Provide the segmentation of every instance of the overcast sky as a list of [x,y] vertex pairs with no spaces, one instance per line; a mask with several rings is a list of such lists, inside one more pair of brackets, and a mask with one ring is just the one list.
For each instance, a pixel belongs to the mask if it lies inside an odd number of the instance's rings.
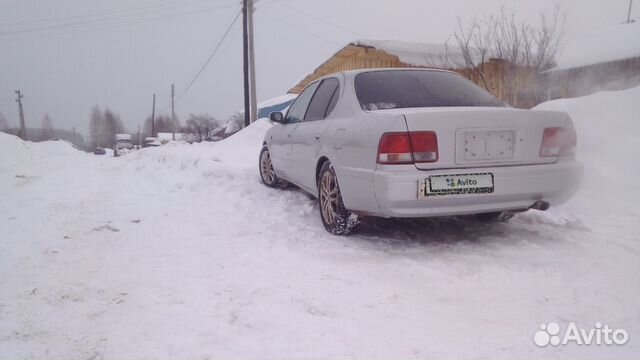
[[[19,122],[14,90],[23,90],[26,119],[28,127],[39,127],[45,113],[49,113],[56,128],[76,129],[86,135],[91,105],[107,106],[121,115],[128,131],[134,132],[151,112],[152,94],[156,92],[159,110],[169,105],[171,82],[175,83],[177,95],[181,93],[203,64],[240,8],[240,0],[0,0],[0,110],[14,126]],[[258,0],[255,17],[257,80],[257,90],[259,102],[282,94],[348,42],[361,38],[390,39],[441,43],[455,31],[458,16],[464,20],[495,13],[503,3],[523,20],[535,22],[540,12],[550,13],[556,1],[567,13],[566,36],[574,36],[595,29],[619,24],[626,19],[629,0],[273,0]],[[243,107],[242,76],[241,17],[215,57],[193,86],[176,104],[176,112],[183,121],[191,113],[207,112],[223,120]],[[639,3],[631,16],[640,19]]]

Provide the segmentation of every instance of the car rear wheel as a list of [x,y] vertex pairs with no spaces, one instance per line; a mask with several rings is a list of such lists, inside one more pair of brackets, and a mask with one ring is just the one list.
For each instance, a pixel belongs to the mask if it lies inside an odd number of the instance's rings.
[[355,230],[358,224],[358,217],[344,207],[343,201],[335,172],[329,161],[326,161],[323,165],[320,171],[318,183],[318,201],[321,219],[326,230],[335,235],[349,235]]
[[267,186],[273,188],[285,188],[288,184],[286,181],[279,179],[272,165],[270,153],[266,145],[261,150],[259,161],[259,168],[262,182]]

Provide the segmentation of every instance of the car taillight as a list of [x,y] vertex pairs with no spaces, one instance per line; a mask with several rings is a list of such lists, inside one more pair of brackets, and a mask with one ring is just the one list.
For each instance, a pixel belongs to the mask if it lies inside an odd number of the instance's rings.
[[434,132],[403,132],[401,133],[385,133],[381,138],[379,144],[377,161],[381,164],[410,164],[416,162],[434,162],[438,160],[438,150],[437,137]]
[[411,132],[409,134],[413,151],[414,162],[418,163],[425,162],[436,162],[438,159],[438,144],[435,132]]
[[411,146],[408,133],[386,133],[380,138],[378,153],[378,163],[385,164],[405,164],[412,163],[413,161]]
[[544,130],[540,152],[540,157],[571,156],[575,154],[577,139],[576,133],[573,128],[552,127],[546,128]]

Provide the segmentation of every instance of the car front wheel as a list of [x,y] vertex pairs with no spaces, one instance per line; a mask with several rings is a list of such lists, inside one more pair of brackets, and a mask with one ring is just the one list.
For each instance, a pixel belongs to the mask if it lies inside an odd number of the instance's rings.
[[331,165],[327,160],[323,165],[320,171],[318,183],[318,201],[321,219],[326,230],[335,235],[348,235],[355,230],[358,224],[358,217],[344,207],[343,201],[335,172]]

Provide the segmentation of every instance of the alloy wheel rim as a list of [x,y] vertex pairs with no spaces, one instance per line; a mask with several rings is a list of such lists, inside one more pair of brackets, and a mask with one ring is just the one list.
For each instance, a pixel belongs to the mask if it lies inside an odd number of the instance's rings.
[[335,178],[331,172],[325,172],[322,177],[320,184],[320,204],[321,210],[323,217],[328,224],[332,224],[336,216],[337,209],[338,203],[338,187]]
[[270,159],[270,155],[268,151],[264,151],[262,154],[260,166],[261,170],[261,174],[264,182],[268,184],[272,184],[275,178],[275,173]]

